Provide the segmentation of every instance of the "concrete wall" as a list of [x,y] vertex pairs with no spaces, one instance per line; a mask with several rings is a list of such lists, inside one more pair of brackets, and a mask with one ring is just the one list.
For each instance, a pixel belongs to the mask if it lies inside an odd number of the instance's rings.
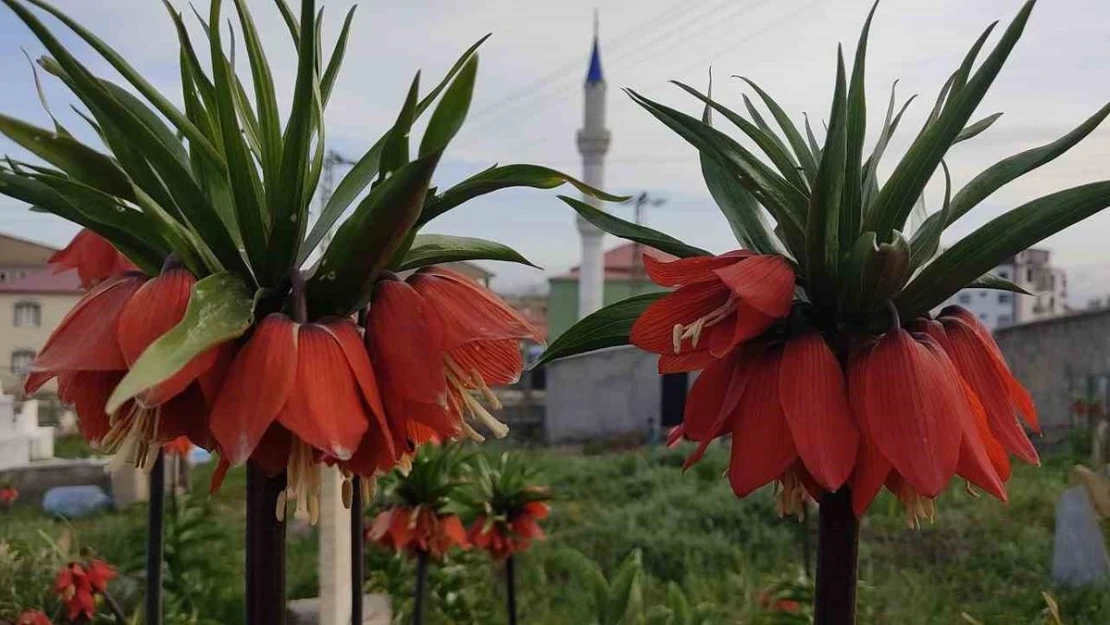
[[96,458],[86,459],[57,459],[35,463],[21,467],[0,471],[0,483],[9,483],[20,491],[19,503],[26,504],[32,501],[37,506],[46,491],[57,486],[84,485],[96,485],[102,487],[107,494],[112,492],[112,477],[107,471],[108,459]]
[[1110,374],[1110,310],[1100,310],[1043,320],[996,330],[995,337],[1014,373],[1030,391],[1037,406],[1043,430],[1045,443],[1053,443],[1065,437],[1072,423],[1071,405],[1075,399],[1087,396],[1093,389],[1088,388],[1088,379],[1106,379]]
[[[80,294],[55,294],[2,292],[0,296],[0,389],[9,394],[18,395],[22,393],[22,375],[12,370],[13,353],[23,350],[31,351],[37,353],[51,333],[80,298]],[[39,304],[41,314],[39,327],[15,327],[15,306],[23,302]],[[43,389],[52,393],[55,388],[53,380]]]
[[660,414],[661,384],[657,369],[657,356],[643,352],[633,347],[616,347],[559,360],[547,365],[546,416],[545,426],[548,443],[575,442],[624,434],[647,431],[651,420],[658,421]]

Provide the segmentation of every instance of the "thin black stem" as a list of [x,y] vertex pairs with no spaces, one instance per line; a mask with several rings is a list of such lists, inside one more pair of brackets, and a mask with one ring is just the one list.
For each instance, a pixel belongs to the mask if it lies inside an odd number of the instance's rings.
[[362,479],[358,476],[354,476],[351,481],[350,524],[351,540],[351,575],[352,597],[351,609],[352,615],[352,625],[362,625],[363,619],[364,546],[363,510],[364,506],[362,495]]
[[146,593],[144,622],[148,625],[162,625],[162,595],[165,499],[165,454],[159,449],[157,458],[149,475],[149,496],[146,571]]
[[515,570],[514,557],[510,553],[505,562],[506,592],[507,597],[508,625],[516,625],[517,621],[517,615],[515,579]]
[[810,516],[810,507],[805,503],[807,509],[799,525],[801,536],[802,562],[807,579],[813,574],[812,563],[812,554],[810,530],[811,525]]
[[814,625],[855,625],[855,615],[858,557],[859,525],[852,508],[849,490],[846,486],[835,493],[826,493],[820,500],[816,574]]
[[127,625],[128,621],[121,607],[113,596],[107,592],[100,593],[101,594],[117,622],[121,625]]
[[246,625],[284,625],[286,621],[285,590],[285,529],[284,514],[279,520],[277,501],[286,487],[286,476],[285,472],[273,477],[267,476],[264,470],[249,462],[247,469],[246,524]]
[[428,567],[428,554],[424,551],[417,551],[417,563],[416,582],[414,602],[413,625],[423,625],[424,621],[424,608]]

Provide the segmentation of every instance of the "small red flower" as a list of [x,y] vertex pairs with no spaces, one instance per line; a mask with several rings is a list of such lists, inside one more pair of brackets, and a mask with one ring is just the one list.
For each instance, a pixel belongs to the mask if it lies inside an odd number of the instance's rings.
[[19,490],[9,486],[7,487],[0,488],[0,503],[7,505],[11,505],[19,496]]
[[82,286],[86,288],[92,287],[106,279],[137,269],[126,257],[121,254],[105,239],[90,230],[82,229],[65,248],[52,255],[46,262],[54,267],[56,272],[73,269],[77,270]]
[[380,513],[366,534],[369,539],[395,551],[405,551],[410,553],[425,552],[436,560],[441,559],[453,546],[468,550],[470,546],[465,528],[457,515],[451,514],[438,514],[429,507],[421,506],[414,509],[399,506]]
[[490,519],[485,516],[478,516],[470,527],[469,538],[471,544],[490,553],[494,559],[500,561],[515,553],[526,551],[530,548],[532,540],[542,540],[545,534],[537,522],[549,516],[550,508],[544,502],[534,501],[525,504],[518,510],[510,514],[508,519]]
[[789,312],[794,292],[794,272],[786,258],[774,255],[758,255],[740,249],[720,256],[704,256],[661,262],[648,255],[644,256],[645,267],[650,278],[659,286],[678,288],[648,307],[632,327],[630,341],[643,350],[660,354],[659,371],[663,373],[689,371],[703,368],[735,347],[760,335],[777,320]]
[[193,446],[193,444],[188,437],[181,436],[163,445],[163,450],[165,454],[182,458],[187,457]]
[[35,609],[29,609],[22,612],[16,620],[15,625],[52,625],[51,621],[42,611]]
[[94,559],[89,561],[85,568],[87,578],[92,587],[96,592],[103,593],[107,591],[107,583],[117,577],[116,569],[110,565],[98,559]]
[[62,601],[66,610],[67,620],[74,621],[80,616],[90,620],[94,617],[95,607],[94,588],[84,567],[78,563],[69,563],[59,571],[55,583],[55,589]]

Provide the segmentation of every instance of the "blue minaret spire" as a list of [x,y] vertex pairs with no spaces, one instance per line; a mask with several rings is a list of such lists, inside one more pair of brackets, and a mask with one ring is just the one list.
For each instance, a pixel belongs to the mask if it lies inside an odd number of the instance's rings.
[[594,35],[591,56],[586,81],[587,84],[604,82],[600,56],[599,37],[599,20],[597,11],[595,8],[594,19]]

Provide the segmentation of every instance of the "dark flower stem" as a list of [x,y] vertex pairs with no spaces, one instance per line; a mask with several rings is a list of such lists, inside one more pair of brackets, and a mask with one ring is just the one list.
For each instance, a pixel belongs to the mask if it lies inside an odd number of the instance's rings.
[[507,597],[508,625],[516,625],[517,621],[517,617],[515,585],[515,569],[514,558],[511,553],[506,559],[505,564],[506,592]]
[[849,489],[845,487],[834,493],[827,493],[822,496],[819,509],[814,620],[814,625],[855,625],[855,616],[859,527],[852,508]]
[[416,555],[417,559],[417,566],[413,618],[413,625],[423,625],[424,621],[424,613],[428,566],[428,554],[424,551],[417,551]]
[[147,539],[145,616],[144,621],[147,625],[162,625],[162,593],[164,538],[165,492],[165,470],[166,460],[164,452],[160,450],[148,478],[149,482],[148,534]]
[[286,621],[285,590],[285,522],[277,517],[277,504],[279,496],[286,487],[286,476],[285,472],[273,477],[267,476],[264,470],[249,461],[247,468],[246,535],[246,625],[284,625]]
[[117,622],[121,625],[127,625],[128,621],[121,607],[114,597],[107,592],[101,593],[101,594]]
[[351,481],[350,525],[351,539],[351,575],[352,597],[351,610],[352,614],[351,625],[362,625],[363,619],[364,545],[363,510],[364,505],[362,498],[362,479],[358,476],[354,476]]

